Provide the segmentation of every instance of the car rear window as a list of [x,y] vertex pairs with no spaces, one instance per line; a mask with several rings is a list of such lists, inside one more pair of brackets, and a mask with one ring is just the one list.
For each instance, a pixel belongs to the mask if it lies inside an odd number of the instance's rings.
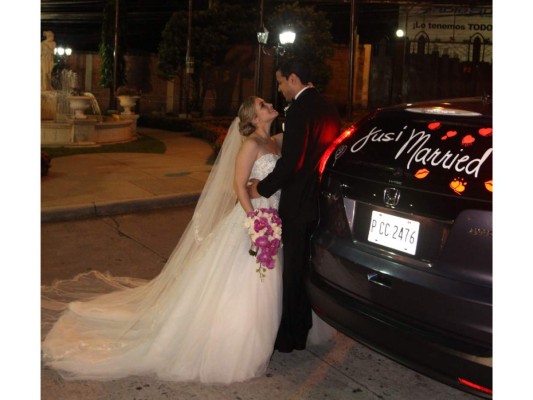
[[439,115],[401,110],[393,110],[386,112],[382,112],[360,124],[353,135],[341,143],[330,159],[328,165],[336,172],[391,184],[407,186],[422,190],[486,200],[492,200],[492,117],[477,115]]

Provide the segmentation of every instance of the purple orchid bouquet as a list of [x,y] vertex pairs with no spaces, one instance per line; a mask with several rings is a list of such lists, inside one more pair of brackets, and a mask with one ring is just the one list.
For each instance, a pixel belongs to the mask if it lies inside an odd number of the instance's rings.
[[247,228],[252,242],[249,254],[256,257],[256,261],[260,265],[256,271],[262,280],[266,275],[266,270],[274,268],[276,264],[277,254],[281,244],[281,220],[276,209],[272,208],[259,208],[248,213],[243,226]]

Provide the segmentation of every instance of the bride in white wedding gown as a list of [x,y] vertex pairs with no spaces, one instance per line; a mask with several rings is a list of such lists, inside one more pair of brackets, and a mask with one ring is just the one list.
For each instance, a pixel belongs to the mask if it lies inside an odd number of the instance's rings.
[[[222,148],[197,205],[192,219],[161,273],[151,281],[111,276],[96,272],[81,275],[72,280],[57,282],[51,286],[42,288],[42,323],[53,323],[42,344],[43,359],[46,365],[57,370],[65,379],[88,379],[109,380],[134,375],[154,375],[163,380],[221,383],[239,382],[264,374],[272,353],[281,315],[281,285],[282,267],[280,251],[275,269],[267,270],[264,280],[258,276],[256,259],[248,254],[251,242],[247,230],[243,225],[247,212],[257,208],[278,206],[279,192],[269,198],[249,199],[245,189],[249,178],[263,179],[272,169],[279,157],[282,135],[269,136],[270,126],[279,113],[260,98],[251,96],[239,108],[239,117],[232,122]],[[317,320],[316,329],[326,325]],[[323,340],[332,332],[326,328]]]

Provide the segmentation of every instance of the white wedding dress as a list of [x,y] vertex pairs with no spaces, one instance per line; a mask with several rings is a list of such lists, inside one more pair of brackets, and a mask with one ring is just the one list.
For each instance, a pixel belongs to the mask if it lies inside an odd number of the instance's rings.
[[[112,293],[97,296],[89,301],[72,302],[53,325],[42,344],[43,359],[46,365],[55,369],[66,379],[88,379],[109,380],[134,375],[154,375],[163,380],[184,381],[192,380],[207,383],[227,383],[243,381],[264,374],[271,356],[281,316],[282,279],[281,248],[276,267],[267,271],[263,282],[256,271],[258,264],[248,252],[251,243],[246,229],[243,225],[246,215],[238,202],[230,212],[213,227],[193,253],[182,259],[179,253],[172,255],[160,275],[150,282],[125,278],[118,278],[94,272],[80,276],[68,282],[58,282],[52,287],[43,287],[43,309],[52,309],[58,304],[67,304],[65,290],[76,294],[76,283],[95,292],[114,289]],[[262,179],[272,170],[279,156],[267,153],[256,160],[250,178]],[[278,207],[280,191],[269,198],[252,199],[254,207]],[[86,290],[78,296],[95,297]],[[62,302],[56,302],[55,297],[62,297]]]

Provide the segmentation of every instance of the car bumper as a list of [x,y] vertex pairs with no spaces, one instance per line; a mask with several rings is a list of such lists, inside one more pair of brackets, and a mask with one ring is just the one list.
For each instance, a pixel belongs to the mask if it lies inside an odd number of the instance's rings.
[[[449,385],[484,398],[492,398],[492,357],[481,357],[474,354],[487,354],[491,349],[478,349],[471,354],[457,350],[457,346],[453,345],[447,346],[447,341],[456,340],[411,325],[382,310],[379,310],[368,303],[358,300],[344,292],[317,274],[312,272],[307,282],[308,293],[315,312],[322,318],[340,331],[373,349],[413,369]],[[460,382],[460,378],[491,390],[490,393],[475,389]]]

